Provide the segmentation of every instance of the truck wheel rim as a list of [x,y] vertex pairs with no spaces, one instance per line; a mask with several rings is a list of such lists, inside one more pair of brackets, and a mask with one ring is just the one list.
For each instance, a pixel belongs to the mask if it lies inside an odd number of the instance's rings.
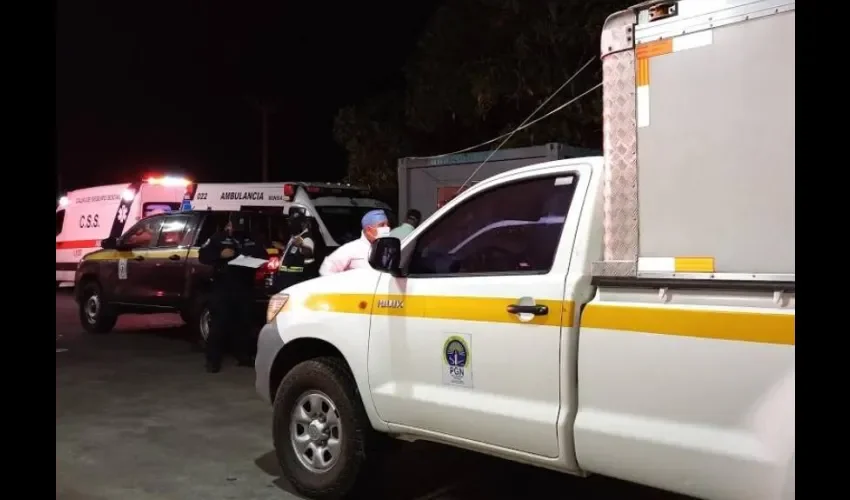
[[200,332],[203,340],[206,341],[209,335],[210,321],[210,313],[208,309],[204,309],[201,315],[200,320]]
[[299,398],[293,408],[290,429],[291,442],[295,454],[302,466],[314,473],[323,473],[329,471],[337,462],[342,450],[342,428],[337,408],[331,399],[324,393],[317,391],[308,391]]
[[100,307],[100,302],[98,294],[92,294],[86,301],[85,310],[87,321],[92,324],[96,323]]

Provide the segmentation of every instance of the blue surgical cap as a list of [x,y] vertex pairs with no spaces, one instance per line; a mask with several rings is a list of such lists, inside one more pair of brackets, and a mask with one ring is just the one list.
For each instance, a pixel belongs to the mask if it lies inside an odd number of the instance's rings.
[[361,221],[361,226],[364,230],[367,227],[372,226],[384,222],[388,222],[388,219],[384,211],[379,209],[368,211],[362,218]]

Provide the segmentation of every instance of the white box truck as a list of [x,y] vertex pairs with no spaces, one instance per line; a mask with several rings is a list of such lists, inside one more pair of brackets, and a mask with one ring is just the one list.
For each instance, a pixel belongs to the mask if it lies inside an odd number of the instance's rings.
[[273,439],[283,473],[301,493],[314,498],[337,498],[368,483],[387,438],[433,441],[580,476],[599,474],[710,500],[791,500],[795,498],[795,2],[768,0],[647,2],[610,16],[602,29],[604,156],[551,161],[496,174],[459,194],[403,239],[381,238],[373,242],[368,267],[294,285],[272,298],[258,345],[255,383],[260,396],[273,405]]

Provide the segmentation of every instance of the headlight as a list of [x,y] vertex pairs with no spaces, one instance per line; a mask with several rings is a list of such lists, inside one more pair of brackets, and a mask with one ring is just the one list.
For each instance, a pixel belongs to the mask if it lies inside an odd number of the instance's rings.
[[266,318],[267,323],[272,321],[276,316],[285,306],[288,301],[289,297],[287,294],[276,294],[270,298],[267,309]]

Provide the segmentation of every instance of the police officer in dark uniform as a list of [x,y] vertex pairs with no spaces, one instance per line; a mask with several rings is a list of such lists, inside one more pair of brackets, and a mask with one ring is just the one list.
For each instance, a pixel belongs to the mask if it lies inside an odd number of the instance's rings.
[[290,236],[289,240],[282,250],[281,264],[276,281],[276,288],[281,290],[298,283],[318,276],[318,268],[319,260],[323,252],[323,246],[321,241],[317,241],[317,233],[314,229],[313,219],[308,217],[302,213],[296,212],[290,216],[288,221]]
[[230,261],[241,255],[267,260],[268,255],[265,249],[249,236],[244,217],[237,214],[231,217],[223,231],[213,235],[199,250],[199,261],[214,268],[210,298],[210,329],[206,347],[206,370],[212,374],[220,371],[223,356],[229,344],[232,348],[240,366],[252,366],[252,333],[253,324],[251,320],[253,300],[253,292],[256,269],[243,266],[229,265]]

